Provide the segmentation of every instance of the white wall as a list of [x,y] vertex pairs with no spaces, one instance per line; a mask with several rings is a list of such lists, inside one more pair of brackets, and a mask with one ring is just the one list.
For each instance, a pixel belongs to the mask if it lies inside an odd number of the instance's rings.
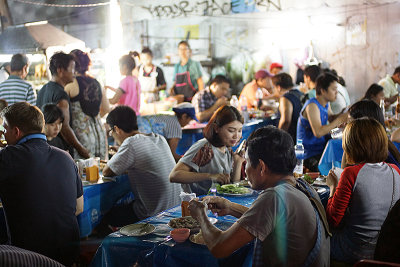
[[[158,36],[169,37],[164,39],[150,38],[150,47],[157,50],[157,54],[161,56],[161,60],[166,54],[176,58],[176,45],[183,36],[179,36],[177,29],[181,26],[199,24],[200,38],[207,38],[209,33],[209,26],[212,26],[212,43],[215,58],[230,57],[240,54],[244,54],[251,57],[256,61],[252,67],[256,69],[264,63],[265,67],[274,61],[283,62],[284,70],[294,76],[296,69],[294,62],[298,59],[304,58],[305,50],[311,41],[318,59],[329,63],[345,80],[353,102],[361,97],[371,83],[376,82],[387,73],[392,73],[394,68],[400,64],[399,50],[400,36],[400,3],[391,3],[376,5],[349,5],[342,7],[322,7],[314,2],[315,8],[280,11],[273,11],[210,17],[198,17],[167,19],[156,19],[148,20],[148,32],[150,36]],[[208,40],[190,40],[195,55],[207,56],[208,46]]]

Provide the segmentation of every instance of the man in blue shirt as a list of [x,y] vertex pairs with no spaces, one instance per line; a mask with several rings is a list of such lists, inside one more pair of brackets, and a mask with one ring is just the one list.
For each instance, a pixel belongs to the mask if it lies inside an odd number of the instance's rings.
[[9,239],[12,245],[45,255],[67,266],[72,265],[79,252],[79,228],[76,216],[83,211],[83,194],[82,183],[77,171],[77,167],[69,154],[48,144],[42,130],[44,126],[44,116],[38,108],[25,102],[19,102],[4,109],[1,114],[3,121],[3,129],[0,133],[4,135],[8,145],[0,151],[0,195],[7,220]]

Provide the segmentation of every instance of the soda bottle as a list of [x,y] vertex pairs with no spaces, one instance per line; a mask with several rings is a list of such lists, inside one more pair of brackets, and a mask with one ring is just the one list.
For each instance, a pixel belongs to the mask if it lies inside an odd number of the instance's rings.
[[294,176],[297,178],[302,176],[303,174],[303,164],[304,152],[304,148],[302,139],[297,139],[297,143],[294,148],[295,148],[295,152],[297,160],[297,162],[293,172],[294,172]]
[[246,96],[242,96],[240,99],[240,106],[242,115],[245,123],[247,123],[249,120],[249,116],[247,108],[247,100]]

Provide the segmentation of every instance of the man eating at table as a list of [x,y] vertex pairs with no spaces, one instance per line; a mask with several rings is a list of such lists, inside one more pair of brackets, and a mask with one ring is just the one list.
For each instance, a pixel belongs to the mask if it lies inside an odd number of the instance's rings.
[[[322,216],[311,203],[307,195],[297,188],[301,183],[296,181],[292,175],[296,162],[292,139],[289,134],[272,126],[257,129],[248,139],[248,149],[246,155],[246,173],[253,189],[258,190],[263,190],[250,208],[231,202],[225,198],[217,197],[205,197],[202,201],[192,200],[189,206],[190,214],[200,223],[203,239],[213,255],[218,258],[226,257],[242,246],[256,239],[253,258],[253,266],[329,266],[329,257],[330,247],[324,224],[326,218],[322,207]],[[240,219],[225,231],[221,231],[210,223],[206,215],[207,207],[220,216],[231,215]],[[310,193],[320,203],[315,191],[311,188]]]
[[65,265],[69,266],[73,264],[79,252],[79,229],[76,216],[83,211],[83,194],[82,183],[77,171],[77,167],[69,154],[48,144],[45,136],[42,132],[44,125],[44,116],[38,108],[25,102],[19,102],[5,108],[1,114],[3,121],[3,129],[0,133],[4,135],[8,145],[0,151],[0,196],[5,212],[11,245],[33,251],[47,256]]
[[113,176],[122,174],[128,171],[132,191],[136,200],[129,204],[115,207],[106,215],[102,224],[106,224],[118,227],[133,223],[154,215],[162,211],[177,205],[181,203],[180,196],[181,188],[180,184],[169,183],[169,175],[175,165],[175,161],[173,157],[167,142],[163,136],[153,133],[147,134],[143,134],[138,131],[137,117],[133,109],[127,106],[119,106],[110,112],[106,120],[111,134],[120,146],[117,152],[107,163],[103,171],[103,176]]

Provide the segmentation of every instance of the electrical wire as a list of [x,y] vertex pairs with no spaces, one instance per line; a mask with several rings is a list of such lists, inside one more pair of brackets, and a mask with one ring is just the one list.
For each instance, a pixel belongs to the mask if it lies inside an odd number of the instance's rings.
[[38,2],[34,2],[26,0],[14,0],[12,1],[17,2],[27,4],[43,6],[52,7],[72,8],[78,8],[93,7],[109,5],[111,3],[109,2],[98,3],[90,4],[51,4]]

